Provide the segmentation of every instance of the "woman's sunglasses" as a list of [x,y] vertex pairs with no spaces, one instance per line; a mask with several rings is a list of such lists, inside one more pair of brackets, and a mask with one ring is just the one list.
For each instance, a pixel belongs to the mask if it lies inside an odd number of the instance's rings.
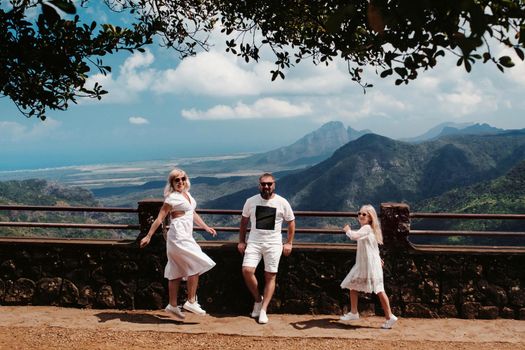
[[367,213],[360,212],[356,213],[359,215],[357,216],[364,216],[362,217],[367,216]]
[[178,178],[174,178],[174,180],[173,180],[175,183],[184,182],[187,180],[186,177],[182,177]]

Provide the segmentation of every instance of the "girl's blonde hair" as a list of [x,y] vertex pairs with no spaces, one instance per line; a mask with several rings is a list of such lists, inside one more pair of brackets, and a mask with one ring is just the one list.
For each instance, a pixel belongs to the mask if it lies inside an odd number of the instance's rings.
[[164,197],[168,197],[171,193],[175,192],[175,188],[173,183],[174,179],[182,176],[186,177],[185,185],[183,189],[184,192],[188,192],[190,190],[191,184],[188,175],[182,170],[178,168],[174,168],[169,174],[168,176],[167,183],[164,189]]
[[375,235],[378,244],[383,244],[383,238],[379,220],[376,211],[372,205],[366,204],[368,205],[363,205],[360,210],[360,212],[363,212],[368,214],[370,221],[370,225]]

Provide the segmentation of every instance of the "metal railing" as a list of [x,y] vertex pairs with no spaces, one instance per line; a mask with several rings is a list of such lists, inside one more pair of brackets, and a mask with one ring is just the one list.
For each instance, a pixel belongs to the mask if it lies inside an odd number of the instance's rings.
[[[410,213],[410,219],[448,219],[487,220],[523,220],[525,225],[525,214],[480,214],[458,213],[419,213]],[[410,235],[446,236],[458,235],[461,236],[487,236],[510,237],[525,237],[525,232],[488,231],[467,231],[455,230],[451,231],[439,230],[414,230],[410,229]]]
[[[91,229],[140,230],[140,224],[93,223],[49,222],[1,221],[0,227],[21,227]],[[121,213],[138,213],[138,208],[104,207],[90,207],[50,206],[18,205],[0,205],[0,211],[19,211],[82,212]],[[471,214],[449,213],[416,213],[409,213],[410,219],[453,219],[476,220],[522,220],[525,224],[525,214]],[[480,231],[448,230],[410,230],[408,236],[434,236],[493,237],[514,237],[525,238],[525,232]],[[357,218],[357,212],[315,211],[294,211],[295,217],[342,218]],[[343,234],[342,229],[296,227],[295,233],[306,234],[330,234],[334,235]],[[204,209],[197,209],[198,214],[241,216],[242,210]],[[228,226],[220,227],[214,226],[218,232],[238,232],[238,226]],[[195,231],[204,231],[200,227],[195,227]],[[421,249],[421,245],[412,245],[417,249]],[[286,227],[282,231],[287,232]]]

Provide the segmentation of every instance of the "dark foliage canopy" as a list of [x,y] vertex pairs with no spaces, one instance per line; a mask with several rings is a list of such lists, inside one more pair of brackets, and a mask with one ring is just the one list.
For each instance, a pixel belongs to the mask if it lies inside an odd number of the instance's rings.
[[[100,58],[119,50],[141,50],[158,36],[162,45],[177,50],[182,58],[209,48],[208,36],[214,28],[220,28],[227,36],[227,51],[243,58],[246,62],[259,60],[262,47],[269,47],[275,56],[275,67],[270,71],[271,79],[284,78],[287,70],[305,60],[318,64],[328,64],[336,58],[347,61],[349,76],[365,89],[371,87],[362,78],[363,67],[374,67],[382,78],[393,76],[396,85],[405,84],[417,78],[419,73],[437,66],[440,57],[448,54],[457,56],[457,65],[470,72],[475,62],[492,63],[502,72],[515,65],[510,56],[495,56],[490,46],[501,43],[514,50],[523,62],[525,43],[525,2],[521,0],[332,0],[321,1],[305,0],[274,1],[268,0],[225,1],[221,0],[105,0],[105,4],[112,10],[128,14],[131,24],[124,28],[110,23],[84,23],[77,13],[72,0],[11,0],[9,6],[0,7],[0,59],[2,71],[0,77],[1,94],[11,98],[25,116],[45,119],[46,109],[65,110],[77,97],[84,96],[100,99],[105,92],[99,84],[87,89],[85,82],[92,68],[106,74],[111,70]],[[28,11],[38,8],[41,14],[34,20],[28,19]],[[79,6],[90,6],[90,0],[82,0]]]

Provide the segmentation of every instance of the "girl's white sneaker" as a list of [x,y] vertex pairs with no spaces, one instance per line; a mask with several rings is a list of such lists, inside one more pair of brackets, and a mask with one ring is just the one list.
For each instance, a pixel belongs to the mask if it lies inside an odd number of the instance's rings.
[[395,315],[393,315],[389,318],[391,319],[386,320],[381,327],[381,328],[386,329],[391,329],[398,319]]

